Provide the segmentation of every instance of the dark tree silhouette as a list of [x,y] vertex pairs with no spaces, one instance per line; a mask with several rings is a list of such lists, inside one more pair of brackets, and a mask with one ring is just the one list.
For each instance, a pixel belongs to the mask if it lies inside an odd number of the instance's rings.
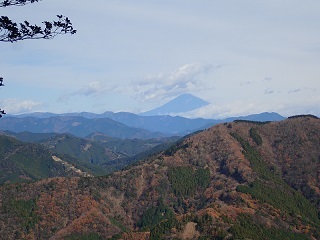
[[42,1],[40,0],[6,0],[1,2],[0,3],[0,7],[15,6],[22,6],[29,3],[32,3]]
[[[73,27],[71,22],[68,17],[61,15],[57,15],[57,21],[42,21],[43,26],[39,26],[35,24],[30,24],[27,20],[22,23],[17,23],[13,21],[7,16],[0,16],[0,41],[5,42],[15,42],[20,40],[33,39],[51,39],[60,34],[68,34],[66,33],[74,34],[77,32]],[[6,0],[0,2],[0,7],[17,6],[23,6],[29,3],[34,3],[42,0]]]
[[69,33],[73,34],[77,31],[73,29],[71,21],[68,18],[61,15],[57,15],[58,20],[53,22],[45,21],[43,23],[44,26],[41,27],[37,25],[33,25],[26,21],[18,24],[9,19],[7,16],[0,16],[0,41],[5,42],[15,42],[20,40],[33,39],[53,39],[56,35]]
[[[0,118],[2,118],[2,115],[7,114],[4,112],[5,111],[0,108]],[[5,85],[3,83],[3,79],[1,76],[0,79],[0,87]]]
[[[7,16],[0,16],[0,42],[14,42],[22,40],[31,39],[51,39],[60,34],[68,34],[66,33],[74,34],[77,32],[73,27],[71,22],[68,17],[61,15],[57,15],[57,21],[43,21],[41,26],[34,24],[30,24],[27,20],[22,23],[17,23],[13,21]],[[42,1],[40,0],[5,0],[0,2],[0,7],[19,6],[23,6],[27,4]],[[4,86],[2,77],[0,77],[0,86]],[[0,119],[4,113],[5,114],[4,110],[0,110]]]
[[5,111],[0,109],[0,118],[2,118],[2,115],[7,114],[4,112]]

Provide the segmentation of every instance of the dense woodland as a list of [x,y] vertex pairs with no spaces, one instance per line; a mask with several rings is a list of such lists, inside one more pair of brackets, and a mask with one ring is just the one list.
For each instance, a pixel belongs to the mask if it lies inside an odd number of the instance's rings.
[[[0,184],[12,182],[28,182],[45,178],[63,176],[67,177],[89,175],[97,176],[106,175],[115,171],[121,169],[130,164],[145,158],[170,146],[179,138],[175,137],[156,139],[149,139],[145,140],[139,139],[127,139],[123,140],[96,133],[84,138],[75,137],[69,134],[45,133],[35,133],[25,132],[17,133],[5,131],[7,132],[0,132]],[[56,162],[55,159],[60,159],[60,162]],[[77,169],[82,172],[76,172]]]
[[270,122],[266,123],[242,121],[217,125],[211,128],[186,137],[166,150],[148,157],[112,174],[95,177],[60,177],[44,179],[31,183],[9,183],[1,185],[0,194],[0,236],[6,239],[280,239],[320,239],[320,120],[312,116],[298,116],[279,122]]

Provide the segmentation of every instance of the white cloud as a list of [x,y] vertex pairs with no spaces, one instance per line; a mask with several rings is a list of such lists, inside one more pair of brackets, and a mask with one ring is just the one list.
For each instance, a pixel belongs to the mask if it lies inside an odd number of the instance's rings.
[[304,101],[298,98],[287,98],[284,100],[280,101],[276,98],[269,99],[269,101],[264,101],[263,99],[241,100],[231,101],[223,103],[214,104],[210,104],[199,109],[185,113],[181,114],[181,116],[193,118],[198,117],[213,119],[223,119],[228,117],[243,116],[265,112],[276,112],[286,117],[299,114],[312,114],[320,117],[320,111],[318,107],[320,101],[320,97],[317,95],[310,95],[308,99]]
[[88,97],[91,96],[97,97],[98,96],[102,96],[107,93],[110,92],[116,93],[117,92],[122,92],[124,91],[121,86],[116,85],[112,86],[110,86],[100,81],[93,81],[88,83],[76,90],[72,92],[67,92],[59,96],[58,101],[59,102],[67,102],[69,101],[71,97],[80,96]]
[[254,103],[239,101],[234,101],[236,102],[231,102],[224,104],[211,104],[187,113],[184,113],[183,116],[192,118],[195,117],[199,117],[211,119],[223,119],[229,117],[239,116],[252,114],[254,113],[258,113],[256,104]]
[[9,99],[4,99],[1,104],[6,113],[10,114],[14,114],[31,112],[36,111],[43,105],[41,102],[37,102],[32,100],[24,100],[13,98]]
[[[156,75],[149,75],[142,81],[135,83],[135,90],[138,95],[138,98],[142,101],[159,101],[170,98],[174,96],[177,96],[183,93],[192,92],[196,92],[206,88],[206,85],[204,81],[207,74],[215,68],[211,65],[187,64],[180,67],[174,71],[170,73],[160,73]],[[219,68],[220,66],[215,67]]]
[[101,94],[108,90],[108,88],[103,84],[99,81],[94,81],[90,82],[85,86],[81,88],[72,94],[75,95],[85,95],[83,96],[97,95]]

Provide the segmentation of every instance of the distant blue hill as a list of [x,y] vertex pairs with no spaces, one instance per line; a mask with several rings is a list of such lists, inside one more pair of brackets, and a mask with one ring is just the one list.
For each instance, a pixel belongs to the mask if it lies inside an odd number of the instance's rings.
[[152,132],[158,132],[167,133],[175,135],[183,135],[186,133],[190,133],[195,130],[209,124],[214,124],[216,120],[199,118],[194,119],[184,118],[186,117],[164,115],[158,116],[142,116],[130,113],[124,112],[115,113],[107,112],[101,115],[122,123],[128,126],[136,128],[142,128]]
[[165,104],[159,107],[149,111],[141,113],[139,115],[144,116],[148,116],[167,115],[181,113],[187,112],[200,108],[209,104],[209,103],[201,99],[190,94],[182,94]]
[[240,120],[257,121],[263,122],[270,121],[280,121],[285,119],[286,118],[277,113],[273,112],[264,112],[262,113],[249,115],[247,116],[231,117],[224,120],[224,121],[231,122],[235,120]]
[[115,121],[109,118],[98,118],[90,119],[78,116],[57,116],[46,118],[26,117],[22,117],[18,118],[14,117],[5,117],[0,120],[0,130],[12,131],[18,133],[18,132],[45,133],[68,133],[80,137],[84,137],[96,132],[99,132],[112,137],[116,137],[122,139],[132,139],[136,138],[140,139],[159,138],[167,137],[167,135],[161,133],[151,132],[144,129],[130,127],[117,121]]
[[204,118],[191,119],[178,116],[140,116],[136,114],[125,112],[114,113],[109,111],[101,114],[97,114],[85,112],[79,113],[56,114],[48,113],[33,113],[14,116],[6,116],[0,120],[0,130],[7,130],[17,132],[29,131],[35,133],[50,133],[54,132],[63,133],[69,133],[82,137],[94,132],[100,132],[114,137],[123,138],[139,138],[141,139],[157,137],[163,137],[175,135],[182,136],[195,131],[205,129],[217,124],[227,122],[231,122],[235,120],[266,121],[280,121],[286,118],[276,113],[269,113],[267,112],[245,116],[227,118],[225,119],[202,119]]
[[39,118],[47,118],[60,116],[69,117],[81,117],[89,119],[102,118],[103,118],[102,114],[99,114],[87,112],[79,112],[69,113],[65,113],[57,114],[59,113],[41,112],[35,112],[31,113],[27,113],[16,115],[12,115],[8,114],[7,116],[10,116],[18,118],[30,117]]

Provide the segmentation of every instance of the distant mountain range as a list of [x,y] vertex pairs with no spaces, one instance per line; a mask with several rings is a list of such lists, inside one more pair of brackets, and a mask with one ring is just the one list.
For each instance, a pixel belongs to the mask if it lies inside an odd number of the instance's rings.
[[160,133],[153,133],[143,129],[139,129],[127,126],[119,122],[113,120],[109,118],[100,118],[90,119],[82,117],[57,116],[55,117],[43,118],[27,117],[19,118],[13,117],[9,117],[3,118],[0,122],[0,130],[6,130],[16,132],[22,132],[26,131],[36,133],[69,133],[80,137],[84,137],[90,134],[95,132],[99,132],[107,135],[112,137],[116,137],[124,139],[129,138],[137,138],[141,139],[152,138],[158,138],[165,137],[165,135]]
[[123,112],[116,113],[108,112],[102,114],[98,114],[83,112],[85,113],[52,114],[54,113],[33,113],[16,116],[8,116],[1,119],[0,124],[0,130],[4,130],[16,132],[49,133],[69,133],[79,137],[85,137],[93,133],[98,132],[109,136],[124,139],[128,138],[132,139],[135,138],[142,139],[159,138],[173,136],[183,136],[192,132],[205,129],[219,123],[227,122],[231,122],[235,120],[266,121],[279,121],[286,118],[276,113],[264,113],[238,117],[228,118],[220,120],[198,118],[192,119],[176,116],[140,116],[136,114]]
[[131,139],[135,138],[142,139],[159,138],[173,136],[183,136],[192,132],[205,129],[217,124],[224,122],[231,122],[235,120],[266,121],[282,121],[284,117],[276,113],[263,113],[223,119],[208,119],[200,118],[192,119],[179,116],[172,116],[168,114],[187,112],[207,105],[208,103],[201,99],[190,94],[184,94],[177,97],[171,101],[153,110],[141,114],[137,114],[126,112],[120,112],[116,113],[108,111],[102,114],[98,114],[87,112],[58,114],[47,112],[39,112],[17,115],[9,115],[1,119],[0,124],[0,130],[4,130],[16,132],[49,133],[69,133],[79,137],[85,137],[90,134],[98,132],[113,137],[124,139]]
[[139,115],[144,116],[151,116],[166,115],[170,115],[174,114],[175,115],[181,113],[187,112],[203,107],[209,104],[209,103],[201,99],[190,94],[182,94],[169,102],[155,109],[139,114]]

